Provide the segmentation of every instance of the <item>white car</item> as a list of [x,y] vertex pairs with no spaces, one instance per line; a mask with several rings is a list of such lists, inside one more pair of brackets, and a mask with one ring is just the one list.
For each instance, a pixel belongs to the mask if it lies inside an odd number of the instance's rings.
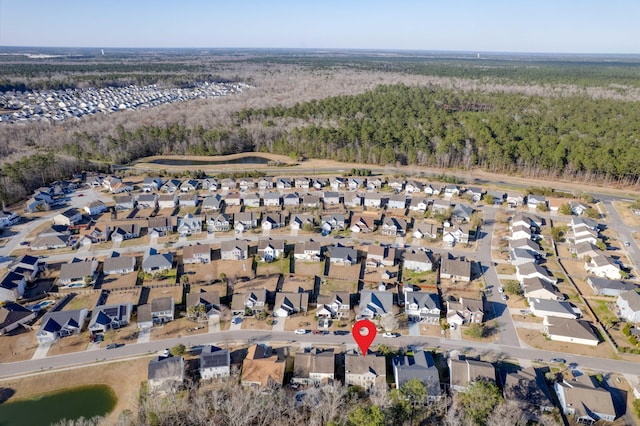
[[504,291],[503,287],[499,287],[498,289],[499,293],[503,293]]
[[398,336],[394,333],[388,332],[384,332],[382,336],[386,338],[394,338]]
[[502,295],[501,299],[504,301],[505,301],[509,298],[505,295]]
[[307,330],[305,329],[297,329],[293,332],[296,334],[303,335],[307,333]]

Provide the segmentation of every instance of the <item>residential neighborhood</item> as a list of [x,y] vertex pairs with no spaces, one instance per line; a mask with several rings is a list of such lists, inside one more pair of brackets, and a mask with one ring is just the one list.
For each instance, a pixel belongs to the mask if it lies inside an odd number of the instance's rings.
[[[625,357],[636,349],[629,337],[639,334],[640,310],[637,275],[632,259],[620,257],[625,245],[609,250],[616,238],[607,222],[540,211],[544,198],[510,208],[509,202],[485,204],[483,188],[393,178],[347,180],[304,178],[185,179],[86,174],[59,185],[66,189],[53,197],[42,187],[21,210],[3,212],[5,229],[24,227],[22,218],[33,218],[8,255],[0,286],[2,339],[14,345],[32,336],[28,359],[46,359],[68,348],[87,351],[143,345],[178,336],[188,338],[213,337],[196,357],[160,356],[149,362],[148,387],[154,392],[169,392],[182,388],[197,369],[200,380],[213,381],[236,374],[243,385],[255,389],[340,383],[361,388],[366,394],[401,386],[416,377],[426,386],[430,402],[449,392],[463,392],[477,380],[489,380],[509,395],[516,383],[526,382],[531,404],[544,413],[554,406],[552,393],[571,401],[573,391],[606,392],[605,388],[578,384],[568,377],[544,384],[538,379],[556,368],[549,356],[527,360],[518,371],[502,371],[502,364],[485,356],[443,350],[449,343],[466,347],[497,344],[540,351],[547,345],[564,354],[607,356],[612,346]],[[254,343],[238,359],[234,345],[221,346],[215,336],[221,332],[288,332],[290,344]],[[373,320],[385,344],[398,346],[392,357],[373,347],[365,355],[353,345],[351,325],[358,319]],[[558,406],[564,414],[578,419],[611,420],[621,415],[607,406],[581,411]],[[554,238],[552,229],[563,225],[564,239]],[[302,337],[315,340],[299,347],[294,342]],[[11,362],[11,355],[1,355],[3,362]]]

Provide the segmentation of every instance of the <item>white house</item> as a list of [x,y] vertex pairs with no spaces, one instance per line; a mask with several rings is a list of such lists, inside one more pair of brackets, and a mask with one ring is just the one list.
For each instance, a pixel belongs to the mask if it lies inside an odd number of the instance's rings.
[[585,269],[589,272],[597,276],[602,278],[617,279],[621,278],[621,271],[619,266],[615,263],[614,263],[610,257],[602,255],[591,258],[591,262],[585,262]]
[[222,349],[209,345],[205,345],[202,349],[199,358],[200,362],[199,365],[200,379],[205,380],[221,377],[230,377],[230,351],[227,349]]
[[617,299],[616,304],[620,310],[620,317],[625,318],[628,322],[635,323],[640,323],[640,294],[636,290],[632,290],[620,294]]

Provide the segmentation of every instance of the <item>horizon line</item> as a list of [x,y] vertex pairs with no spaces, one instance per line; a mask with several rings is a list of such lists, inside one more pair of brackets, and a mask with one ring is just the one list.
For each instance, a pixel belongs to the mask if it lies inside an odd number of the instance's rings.
[[0,45],[0,49],[10,48],[15,49],[23,48],[28,49],[96,49],[94,50],[109,49],[116,50],[123,49],[142,50],[146,49],[161,50],[200,50],[204,49],[213,50],[245,50],[249,51],[270,50],[318,51],[356,51],[379,52],[410,52],[433,53],[464,54],[491,54],[514,55],[569,55],[576,56],[580,55],[607,56],[640,56],[640,51],[636,52],[594,52],[548,51],[515,51],[479,50],[424,49],[414,48],[376,48],[354,47],[237,47],[212,47],[198,46],[194,47],[182,46],[167,47],[165,46],[147,46],[143,47],[139,46],[46,46],[24,45]]

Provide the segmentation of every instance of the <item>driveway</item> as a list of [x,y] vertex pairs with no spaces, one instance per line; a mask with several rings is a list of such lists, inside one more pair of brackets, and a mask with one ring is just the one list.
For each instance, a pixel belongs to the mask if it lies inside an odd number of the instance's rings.
[[462,340],[462,336],[461,327],[459,326],[454,327],[456,328],[450,327],[449,329],[450,335],[450,339],[458,340]]
[[38,346],[32,357],[32,359],[41,359],[46,358],[48,352],[52,344],[53,343],[45,343],[47,344],[42,344]]
[[282,318],[278,317],[274,319],[274,322],[272,327],[272,331],[285,331],[285,328],[286,318]]
[[418,322],[409,322],[409,335],[412,336],[420,336],[420,323]]
[[242,330],[242,317],[240,316],[234,316],[232,319],[229,330],[231,331],[238,330]]
[[146,343],[150,341],[150,335],[151,329],[140,329],[139,332],[138,336],[137,343]]

